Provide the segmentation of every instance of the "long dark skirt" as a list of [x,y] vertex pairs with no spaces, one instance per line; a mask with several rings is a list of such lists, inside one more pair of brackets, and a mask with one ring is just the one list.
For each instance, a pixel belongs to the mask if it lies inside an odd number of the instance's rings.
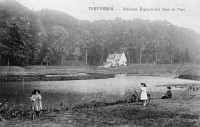
[[166,96],[162,96],[161,99],[170,99],[172,97]]

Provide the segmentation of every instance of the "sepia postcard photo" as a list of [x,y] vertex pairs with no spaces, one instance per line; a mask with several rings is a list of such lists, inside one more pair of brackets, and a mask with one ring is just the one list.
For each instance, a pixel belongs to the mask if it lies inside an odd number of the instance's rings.
[[111,127],[200,127],[200,0],[153,0],[0,0],[0,127]]

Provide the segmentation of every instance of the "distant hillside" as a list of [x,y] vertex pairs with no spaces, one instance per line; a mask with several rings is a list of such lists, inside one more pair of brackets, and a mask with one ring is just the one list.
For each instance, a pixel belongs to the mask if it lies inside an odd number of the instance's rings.
[[43,63],[48,64],[57,64],[62,65],[67,60],[72,60],[78,62],[79,60],[84,61],[91,65],[97,65],[105,61],[108,54],[113,52],[124,51],[128,59],[128,63],[146,63],[169,64],[200,63],[200,35],[190,29],[178,27],[167,21],[153,21],[136,19],[132,20],[122,20],[121,18],[117,18],[114,20],[99,20],[92,22],[79,20],[65,13],[47,9],[36,12],[30,10],[13,0],[7,0],[0,3],[0,65],[16,65],[20,66],[27,65],[34,65]]

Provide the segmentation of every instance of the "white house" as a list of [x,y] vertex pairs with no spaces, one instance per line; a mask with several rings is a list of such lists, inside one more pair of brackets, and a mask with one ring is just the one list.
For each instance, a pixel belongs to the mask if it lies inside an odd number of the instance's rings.
[[110,68],[108,67],[115,66],[126,66],[127,64],[127,59],[124,52],[123,53],[119,54],[121,53],[110,54],[108,55],[107,60],[102,66],[99,67],[101,67]]

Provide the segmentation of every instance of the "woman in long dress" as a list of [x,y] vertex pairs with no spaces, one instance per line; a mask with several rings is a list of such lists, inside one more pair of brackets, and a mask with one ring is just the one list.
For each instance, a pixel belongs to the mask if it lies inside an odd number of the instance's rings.
[[147,87],[145,83],[141,83],[141,99],[143,103],[143,106],[146,106],[146,101],[148,100],[147,95]]
[[31,102],[32,100],[31,110],[34,112],[36,112],[36,116],[39,116],[40,114],[41,109],[42,111],[42,104],[41,100],[42,98],[40,94],[40,90],[35,90],[32,92],[32,96],[30,98]]
[[172,92],[170,91],[171,87],[169,86],[166,88],[168,89],[167,93],[162,96],[161,99],[167,99],[172,98]]

